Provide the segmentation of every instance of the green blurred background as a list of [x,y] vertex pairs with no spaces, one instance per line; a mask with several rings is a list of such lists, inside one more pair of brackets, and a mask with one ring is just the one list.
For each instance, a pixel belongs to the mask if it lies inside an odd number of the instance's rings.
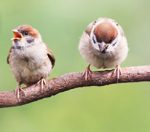
[[[99,17],[110,17],[116,19],[124,29],[128,40],[130,51],[128,57],[122,66],[150,65],[150,32],[150,0],[73,0],[11,0],[1,0],[0,3],[0,80],[0,90],[13,90],[16,86],[16,82],[11,74],[9,66],[6,63],[6,58],[8,54],[8,51],[11,45],[12,29],[21,24],[29,24],[35,27],[41,32],[43,39],[53,51],[56,57],[56,65],[50,78],[61,75],[68,72],[77,71],[83,71],[86,65],[85,61],[80,57],[78,50],[78,43],[81,35],[87,24]],[[19,107],[7,108],[0,109],[0,132],[49,132],[47,131],[56,132],[150,132],[150,83],[133,83],[131,84],[122,84],[100,87],[95,87],[76,89],[62,93],[50,98],[45,99]]]

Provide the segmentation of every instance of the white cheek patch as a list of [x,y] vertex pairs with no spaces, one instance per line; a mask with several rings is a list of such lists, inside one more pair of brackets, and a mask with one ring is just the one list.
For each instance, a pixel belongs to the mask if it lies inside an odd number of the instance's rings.
[[111,45],[110,44],[107,48],[107,52],[113,52],[115,48]]
[[113,43],[112,41],[111,46],[115,48],[117,45],[118,47],[119,42],[120,44],[121,38],[121,36],[118,31],[118,34],[115,40],[113,40]]
[[120,33],[115,40],[108,46],[107,50],[108,52],[112,52],[117,48],[121,41],[121,38]]
[[99,46],[97,45],[100,43],[98,43],[96,38],[94,34],[92,35],[90,35],[90,40],[92,45],[95,49],[99,50]]

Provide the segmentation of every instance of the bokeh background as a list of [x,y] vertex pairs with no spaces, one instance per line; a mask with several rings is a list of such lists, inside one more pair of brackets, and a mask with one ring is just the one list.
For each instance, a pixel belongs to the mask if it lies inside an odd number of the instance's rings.
[[[87,64],[80,56],[78,50],[78,43],[81,35],[87,24],[99,17],[110,17],[116,19],[124,29],[128,40],[130,50],[128,57],[122,66],[150,65],[150,0],[67,0],[1,0],[0,3],[0,90],[13,90],[16,86],[16,82],[11,73],[9,67],[6,63],[6,58],[11,45],[12,29],[21,24],[29,24],[35,27],[41,32],[43,39],[53,51],[56,57],[56,65],[50,78],[74,71],[83,71]],[[150,132],[150,83],[144,83],[120,84],[101,87],[93,87],[70,90],[50,98],[45,99],[19,107],[7,108],[0,109],[0,132],[49,132],[47,131],[56,132],[134,132]]]

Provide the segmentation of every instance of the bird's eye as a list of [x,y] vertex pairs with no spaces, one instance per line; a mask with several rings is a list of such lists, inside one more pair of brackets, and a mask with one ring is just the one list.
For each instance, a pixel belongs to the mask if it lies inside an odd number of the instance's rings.
[[28,32],[26,31],[22,33],[27,36],[28,34]]
[[113,41],[112,44],[112,46],[115,46],[117,42],[118,41]]

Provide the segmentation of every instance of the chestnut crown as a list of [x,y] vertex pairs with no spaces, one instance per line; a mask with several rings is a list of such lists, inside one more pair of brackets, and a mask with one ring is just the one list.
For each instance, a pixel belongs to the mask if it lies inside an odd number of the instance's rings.
[[97,41],[101,43],[101,42],[110,43],[117,37],[118,33],[116,27],[109,22],[101,22],[103,23],[99,23],[95,28],[94,31],[93,31],[97,40]]
[[36,29],[29,25],[23,25],[19,26],[15,29],[24,36],[28,35],[34,37],[32,38],[36,38],[39,37],[39,33]]

